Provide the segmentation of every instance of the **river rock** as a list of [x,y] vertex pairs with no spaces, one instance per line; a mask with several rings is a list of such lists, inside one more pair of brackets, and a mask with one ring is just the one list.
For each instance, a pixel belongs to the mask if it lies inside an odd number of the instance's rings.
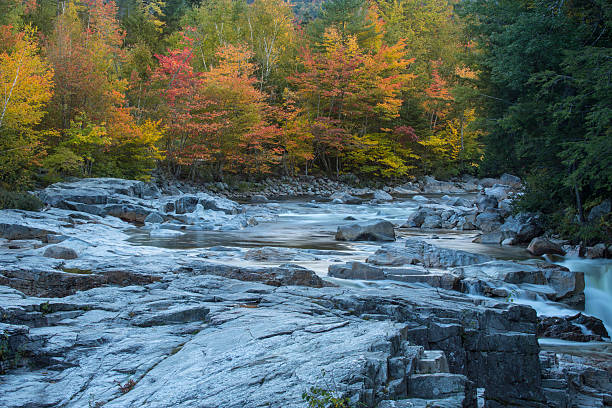
[[536,215],[524,213],[520,213],[516,215],[508,217],[500,228],[500,231],[513,235],[517,242],[521,243],[525,243],[529,242],[543,233],[544,231],[540,218]]
[[335,236],[335,239],[341,241],[395,241],[395,236],[394,225],[387,221],[374,221],[369,223],[359,224],[355,224],[339,227]]
[[498,210],[496,209],[487,209],[487,210],[477,215],[475,222],[475,225],[481,230],[486,233],[498,230],[501,226],[502,218]]
[[511,191],[511,187],[506,185],[497,184],[492,187],[488,188],[485,189],[485,195],[493,197],[498,201],[504,200],[509,197],[508,196]]
[[532,239],[527,249],[532,255],[539,256],[547,254],[554,254],[565,255],[565,253],[560,245],[546,238],[542,237],[539,237]]
[[405,228],[419,228],[424,224],[425,218],[432,212],[428,209],[418,208],[417,210],[409,215],[407,221],[400,227]]
[[553,317],[547,316],[539,318],[537,331],[538,337],[555,338],[570,341],[585,342],[598,341],[602,341],[602,339],[610,337],[606,329],[601,320],[594,317],[579,313],[575,315],[563,317]]
[[164,222],[164,218],[160,213],[156,212],[151,212],[143,221],[147,224],[160,224]]
[[430,176],[425,176],[423,179],[423,185],[422,190],[426,193],[440,193],[444,194],[453,193],[458,193],[465,192],[461,188],[457,186],[452,182],[440,181]]
[[245,259],[250,260],[270,262],[283,261],[310,261],[319,259],[318,257],[312,254],[292,248],[272,247],[262,247],[248,250],[245,254]]
[[199,202],[199,197],[192,195],[186,195],[181,197],[176,200],[173,207],[176,214],[182,214],[191,213],[195,211],[196,207]]
[[251,197],[251,202],[256,203],[264,203],[268,202],[268,200],[266,196],[261,194],[256,194]]
[[392,201],[393,199],[393,197],[388,193],[382,190],[376,190],[373,197],[375,200],[382,201]]
[[44,252],[44,256],[49,258],[62,259],[66,260],[78,258],[78,254],[75,250],[71,248],[58,245],[50,245],[52,246],[47,246]]
[[488,209],[497,209],[498,205],[498,201],[495,197],[487,195],[479,195],[478,199],[477,199],[476,204],[477,208],[481,211],[484,211]]
[[343,204],[361,204],[363,200],[359,198],[353,196],[348,193],[344,192],[336,192],[330,196],[330,199],[335,202]]
[[600,243],[596,245],[591,247],[587,247],[586,250],[586,257],[590,259],[605,258],[606,256],[607,249],[605,244],[604,243]]
[[430,244],[422,240],[416,239],[407,239],[403,247],[401,243],[388,245],[383,246],[367,259],[367,262],[376,265],[384,265],[395,266],[413,264],[420,264],[429,268],[443,268],[482,263],[493,259],[487,255],[475,254],[464,251],[446,248]]
[[501,231],[491,231],[493,232],[488,232],[481,235],[473,240],[473,242],[484,244],[493,244],[497,245],[507,242],[503,245],[513,245],[515,239],[513,234]]
[[104,215],[108,215],[116,217],[124,221],[129,222],[144,223],[146,219],[154,210],[143,206],[131,204],[112,204],[104,206]]
[[149,197],[158,196],[159,192],[156,188],[141,181],[110,178],[92,178],[69,182],[62,182],[53,184],[42,190],[38,194],[39,197],[45,204],[56,207],[61,207],[63,202],[67,201],[85,204],[108,204],[110,196],[117,195],[142,198]]
[[442,221],[441,216],[437,214],[431,214],[426,216],[421,226],[421,228],[426,229],[437,229],[441,227]]

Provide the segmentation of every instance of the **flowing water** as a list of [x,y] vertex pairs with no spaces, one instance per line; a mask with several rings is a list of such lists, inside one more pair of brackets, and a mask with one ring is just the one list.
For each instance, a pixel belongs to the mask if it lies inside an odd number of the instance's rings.
[[[380,243],[351,243],[335,241],[334,236],[338,226],[351,223],[385,219],[400,226],[420,204],[409,197],[388,203],[374,204],[348,205],[299,201],[286,201],[257,205],[246,205],[247,213],[262,214],[259,225],[238,231],[188,231],[178,236],[162,237],[151,237],[146,229],[132,231],[131,242],[135,244],[180,249],[206,248],[213,251],[222,247],[222,253],[215,259],[237,265],[279,265],[279,260],[261,261],[245,261],[244,252],[251,248],[264,247],[292,248],[311,255],[311,259],[299,259],[291,262],[310,268],[320,275],[341,285],[354,286],[394,284],[389,282],[362,282],[341,280],[327,277],[327,270],[330,264],[351,261],[363,261],[380,247]],[[557,257],[553,261],[575,272],[585,272],[585,291],[586,303],[585,312],[601,319],[612,334],[612,260],[593,260]],[[544,259],[532,257],[524,248],[477,244],[472,242],[477,233],[468,231],[430,231],[399,229],[398,236],[420,236],[435,245],[489,255],[498,259],[515,260]],[[569,315],[577,312],[547,303],[544,299],[523,298],[519,295],[515,301],[533,306],[541,315]]]

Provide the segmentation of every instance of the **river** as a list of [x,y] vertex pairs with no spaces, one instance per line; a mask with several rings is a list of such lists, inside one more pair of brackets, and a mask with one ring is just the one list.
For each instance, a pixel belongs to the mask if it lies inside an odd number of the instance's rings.
[[[307,256],[291,262],[308,267],[324,278],[346,286],[385,284],[385,282],[357,282],[327,277],[327,271],[330,264],[351,261],[363,261],[380,247],[380,243],[351,243],[335,241],[334,235],[338,226],[361,221],[384,219],[400,226],[418,206],[419,202],[407,197],[392,202],[377,204],[346,205],[295,200],[275,202],[257,205],[245,204],[247,214],[255,214],[260,224],[238,231],[188,231],[179,236],[165,237],[151,237],[145,228],[133,230],[130,241],[135,244],[175,249],[204,249],[216,254],[211,256],[223,262],[242,265],[278,265],[279,261],[246,260],[235,251],[243,253],[249,249],[263,247],[293,248]],[[601,319],[612,333],[612,260],[593,260],[578,258],[556,257],[551,261],[569,268],[572,272],[585,272],[585,312]],[[428,231],[400,228],[397,232],[399,237],[416,236],[429,240],[437,245],[477,253],[486,254],[499,259],[512,260],[552,260],[531,256],[524,248],[472,243],[477,234],[473,231],[436,230]],[[574,310],[564,309],[541,300],[523,299],[519,296],[515,301],[533,306],[539,314],[556,315],[576,314]],[[426,196],[435,199],[435,195]]]

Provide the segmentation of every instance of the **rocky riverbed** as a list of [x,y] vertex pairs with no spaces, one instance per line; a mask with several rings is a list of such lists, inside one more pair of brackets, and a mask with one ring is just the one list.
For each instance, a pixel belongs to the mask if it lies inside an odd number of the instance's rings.
[[[55,184],[37,193],[47,207],[41,212],[2,210],[0,218],[0,407],[306,407],[302,394],[314,388],[349,399],[355,407],[469,407],[484,406],[571,407],[612,406],[612,354],[606,322],[590,314],[590,274],[548,262],[546,256],[577,250],[545,235],[535,215],[510,215],[510,200],[521,181],[508,175],[498,180],[467,180],[452,184],[427,178],[418,183],[373,191],[320,181],[306,185],[276,185],[240,197],[126,180],[94,179]],[[271,201],[283,195],[309,197],[285,202]]]

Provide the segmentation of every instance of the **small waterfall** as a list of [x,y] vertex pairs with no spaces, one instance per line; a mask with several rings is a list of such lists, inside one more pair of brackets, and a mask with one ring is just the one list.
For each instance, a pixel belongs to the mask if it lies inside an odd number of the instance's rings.
[[557,263],[566,267],[574,272],[585,272],[585,312],[601,319],[609,332],[612,333],[612,260],[600,259],[595,260],[576,258],[567,258],[562,261]]

